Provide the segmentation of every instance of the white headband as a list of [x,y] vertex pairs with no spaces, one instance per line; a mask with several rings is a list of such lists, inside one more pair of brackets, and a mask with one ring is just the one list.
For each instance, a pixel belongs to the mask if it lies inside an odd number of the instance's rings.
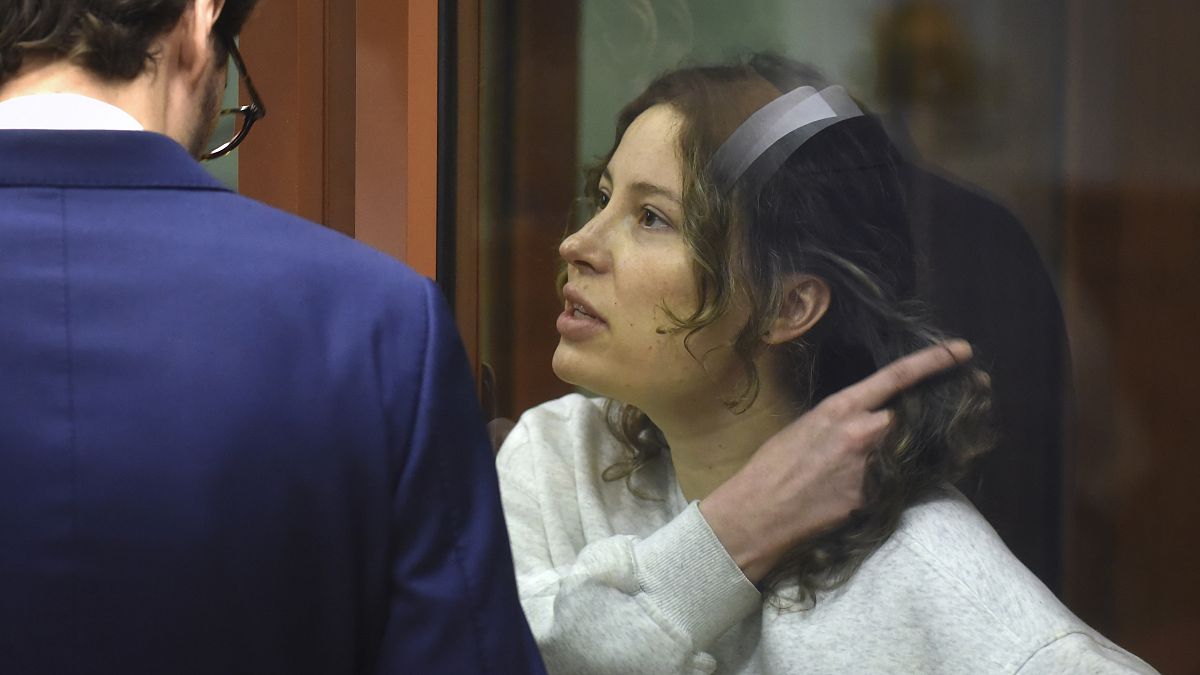
[[737,128],[715,153],[711,161],[712,173],[719,187],[729,192],[753,165],[754,173],[764,179],[775,172],[799,147],[821,131],[838,122],[863,115],[862,111],[841,86],[834,85],[819,91],[810,86],[803,86],[775,99],[754,113]]

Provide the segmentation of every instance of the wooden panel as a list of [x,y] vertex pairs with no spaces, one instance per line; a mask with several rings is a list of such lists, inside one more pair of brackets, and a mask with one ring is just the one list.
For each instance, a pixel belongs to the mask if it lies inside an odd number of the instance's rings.
[[499,0],[483,3],[480,24],[483,37],[480,94],[481,173],[479,177],[480,209],[480,359],[494,371],[495,379],[485,398],[493,414],[513,419],[527,408],[571,390],[553,375],[550,364],[558,336],[553,324],[559,305],[554,288],[558,241],[563,231],[578,175],[576,152],[579,3],[548,0]]
[[438,121],[437,116],[438,81],[437,72],[438,3],[434,0],[410,0],[409,7],[407,81],[408,116],[405,127],[408,140],[406,178],[408,193],[407,208],[406,261],[420,272],[432,278],[436,276],[437,156]]
[[270,113],[239,152],[242,193],[342,231],[409,264],[430,278],[436,274],[437,1],[358,0],[350,5],[339,0],[315,2],[263,2],[243,35],[243,51]]
[[347,11],[345,0],[324,0],[325,37],[323,47],[324,60],[323,103],[323,217],[320,222],[352,236],[356,235],[356,106],[356,16],[354,11]]
[[480,0],[460,0],[457,4],[456,28],[456,85],[457,117],[454,184],[455,204],[455,311],[457,323],[478,381],[480,380],[479,336],[480,314],[480,133]]
[[400,259],[405,259],[407,252],[406,229],[406,206],[409,184],[404,178],[409,165],[407,123],[409,98],[406,94],[408,75],[408,16],[407,3],[390,0],[358,0],[356,60],[356,185],[355,202],[357,238]]
[[494,319],[504,322],[512,343],[507,366],[497,374],[502,411],[512,415],[571,390],[554,376],[549,363],[559,338],[553,323],[561,307],[553,285],[558,259],[557,248],[566,224],[579,173],[577,153],[579,4],[554,0],[526,0],[516,3],[514,32],[515,68],[512,121],[511,200],[510,292],[506,302],[492,308]]
[[268,111],[268,117],[254,127],[252,134],[239,149],[239,186],[242,193],[282,209],[319,222],[325,222],[325,50],[325,2],[265,2],[246,26],[241,42],[241,49]]
[[406,262],[430,278],[436,275],[437,4],[435,0],[400,2],[393,0],[358,0],[357,32],[356,135],[356,236],[361,240]]

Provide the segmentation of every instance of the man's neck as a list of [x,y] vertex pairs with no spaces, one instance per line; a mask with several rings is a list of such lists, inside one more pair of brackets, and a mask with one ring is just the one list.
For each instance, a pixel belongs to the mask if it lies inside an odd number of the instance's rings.
[[11,99],[38,94],[69,93],[83,96],[110,104],[128,113],[146,130],[161,133],[167,133],[166,104],[167,92],[152,75],[152,69],[131,81],[114,83],[98,79],[84,69],[63,60],[45,61],[30,62],[0,87],[0,102]]

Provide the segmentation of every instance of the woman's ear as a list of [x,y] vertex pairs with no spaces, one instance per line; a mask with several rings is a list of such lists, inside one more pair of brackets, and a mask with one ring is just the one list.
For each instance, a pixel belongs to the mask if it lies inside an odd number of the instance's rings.
[[814,276],[805,274],[797,274],[789,277],[785,282],[783,290],[783,299],[777,315],[764,335],[764,341],[772,345],[780,344],[792,341],[808,333],[827,312],[831,299],[830,289],[824,280]]

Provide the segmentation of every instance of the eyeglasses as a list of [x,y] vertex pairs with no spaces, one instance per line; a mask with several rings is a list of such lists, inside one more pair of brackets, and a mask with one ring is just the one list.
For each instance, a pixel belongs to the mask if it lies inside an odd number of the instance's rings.
[[200,158],[205,161],[222,157],[237,147],[246,137],[257,120],[266,116],[266,110],[250,78],[235,41],[222,35],[220,40],[230,56],[238,73],[240,81],[244,82],[251,101],[249,105],[241,106],[222,110],[208,147],[213,148]]

